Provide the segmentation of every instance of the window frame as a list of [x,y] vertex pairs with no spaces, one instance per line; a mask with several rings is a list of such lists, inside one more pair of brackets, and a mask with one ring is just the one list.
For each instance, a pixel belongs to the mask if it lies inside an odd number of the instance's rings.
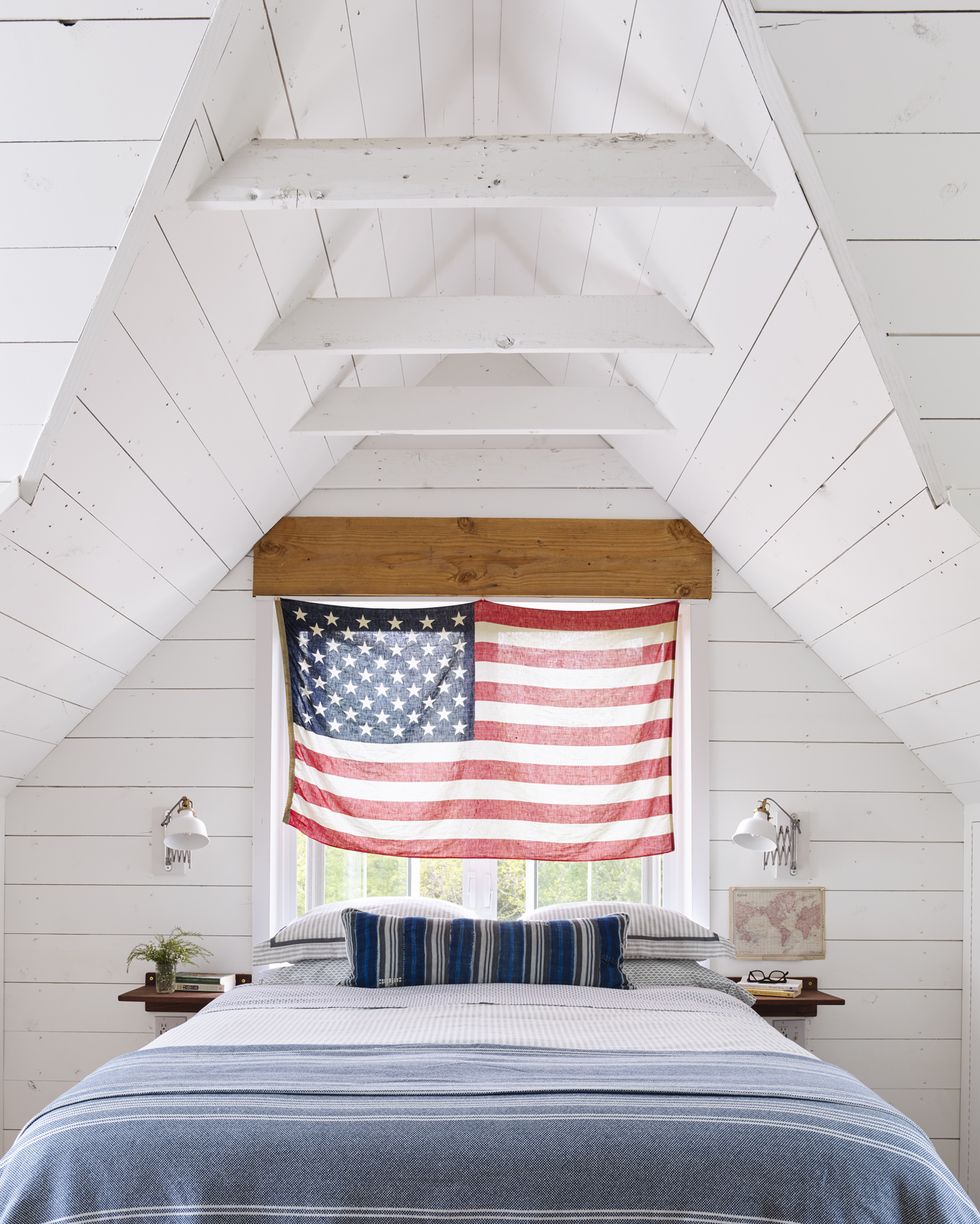
[[[658,864],[661,868],[660,905],[682,912],[704,925],[710,925],[708,781],[708,660],[707,605],[705,601],[680,601],[676,658],[673,754],[674,823],[678,849],[659,860],[643,860],[643,898],[656,899],[653,885]],[[281,821],[288,787],[289,743],[285,730],[286,708],[282,659],[274,598],[256,597],[255,759],[252,912],[253,941],[260,943],[296,915],[296,831]],[[490,917],[496,910],[496,860],[463,859],[464,905]],[[517,605],[591,607],[636,606],[637,599],[543,600],[524,599],[500,601]],[[323,597],[324,602],[385,606],[430,606],[459,602],[451,599],[352,599]],[[416,886],[419,860],[410,860],[409,883]],[[528,862],[529,885],[535,864]],[[534,902],[529,888],[528,909]],[[313,877],[308,859],[308,879]]]

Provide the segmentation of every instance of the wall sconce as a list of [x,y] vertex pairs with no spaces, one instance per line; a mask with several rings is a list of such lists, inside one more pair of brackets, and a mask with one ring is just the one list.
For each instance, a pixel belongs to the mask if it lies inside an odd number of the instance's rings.
[[[798,868],[798,841],[801,831],[801,823],[798,817],[789,813],[775,800],[767,797],[759,801],[752,816],[745,818],[737,827],[731,839],[734,843],[744,849],[764,852],[763,869],[774,868],[778,872],[780,868],[788,867],[790,876],[796,876]],[[780,823],[772,811],[770,805],[774,805],[789,823]]]
[[210,841],[204,822],[196,816],[192,802],[187,796],[183,796],[167,813],[162,822],[165,852],[164,865],[166,871],[172,871],[175,866],[181,865],[191,868],[191,851],[205,848]]

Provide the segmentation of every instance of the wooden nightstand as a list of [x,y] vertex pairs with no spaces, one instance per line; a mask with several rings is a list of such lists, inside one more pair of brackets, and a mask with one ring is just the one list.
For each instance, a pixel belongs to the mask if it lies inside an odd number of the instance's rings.
[[[150,1013],[193,1014],[199,1012],[209,1003],[221,997],[223,993],[213,992],[183,992],[161,993],[156,990],[156,975],[152,972],[146,972],[144,985],[125,992],[118,996],[118,1001],[141,1003],[145,1005],[145,1011]],[[236,985],[246,984],[252,982],[252,975],[248,973],[236,974]]]
[[819,990],[818,978],[805,976],[801,979],[804,986],[800,995],[793,999],[769,998],[755,1000],[754,1008],[760,1016],[767,1018],[801,1019],[816,1017],[818,1008],[824,1006],[843,1006],[847,1002],[844,998]]

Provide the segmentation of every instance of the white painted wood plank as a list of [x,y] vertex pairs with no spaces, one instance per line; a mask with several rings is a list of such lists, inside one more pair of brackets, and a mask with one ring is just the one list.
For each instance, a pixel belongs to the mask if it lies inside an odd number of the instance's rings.
[[776,792],[792,786],[816,790],[842,789],[845,785],[851,790],[884,792],[935,791],[944,789],[933,774],[901,743],[820,743],[712,741],[709,749],[713,784],[729,789],[758,789],[760,784]]
[[776,530],[740,571],[765,600],[777,606],[925,488],[923,478],[898,418],[892,412],[833,474],[826,477],[813,494],[782,527]]
[[0,405],[0,423],[9,424],[21,423],[42,424],[47,420],[51,405],[63,378],[74,349],[73,343],[33,343],[29,344],[0,344],[0,383],[6,390]]
[[138,348],[115,317],[111,318],[94,345],[88,373],[81,382],[80,399],[102,426],[160,489],[165,490],[168,500],[226,565],[234,564],[254,539],[259,527],[200,438],[150,369]]
[[88,247],[115,246],[123,232],[157,145],[153,142],[98,141],[0,144],[0,177],[8,187],[0,204],[0,232],[5,246],[32,247]]
[[200,600],[228,568],[153,482],[79,401],[64,423],[52,451],[47,468],[50,478],[192,601]]
[[[758,12],[788,13],[793,12],[819,13],[852,12],[865,13],[877,11],[869,9],[869,0],[752,0],[753,8]],[[949,12],[961,11],[966,12],[978,11],[975,0],[926,0],[914,5],[898,0],[887,0],[887,7],[882,10],[889,13],[906,13],[932,11]]]
[[[269,16],[298,129],[303,136],[326,138],[364,136],[364,128],[351,40],[351,31],[344,0],[280,0],[269,5]],[[233,150],[242,142],[227,146]]]
[[980,616],[980,546],[974,546],[941,565],[821,638],[819,645],[821,656],[837,671],[846,676],[927,641]]
[[888,711],[944,693],[953,691],[980,679],[980,618],[858,672],[848,677],[848,682],[859,695],[874,708]]
[[250,552],[235,566],[229,572],[215,587],[214,591],[222,591],[231,590],[252,592],[252,558]]
[[725,593],[755,594],[745,581],[737,573],[725,559],[715,550],[713,556],[713,593]]
[[949,487],[968,491],[980,486],[980,417],[973,419],[936,420],[925,423],[925,431]]
[[[962,975],[962,941],[879,941],[845,940],[827,942],[827,956],[818,965],[821,988],[832,993],[845,988],[879,989],[959,989]],[[746,963],[733,960],[715,960],[711,966],[721,973],[741,975]],[[815,967],[814,961],[779,962],[792,975],[812,974]],[[750,857],[743,851],[737,851],[744,857]]]
[[69,20],[74,21],[95,20],[208,18],[213,12],[217,0],[4,0],[2,20]]
[[40,424],[10,425],[0,423],[0,482],[16,482],[26,470],[41,432]]
[[[7,885],[74,885],[81,877],[93,886],[113,887],[122,876],[130,887],[167,889],[168,878],[159,863],[162,851],[156,838],[106,838],[69,836],[57,838],[12,838],[7,849]],[[225,838],[195,855],[191,872],[174,878],[175,887],[195,882],[198,887],[243,886],[250,880],[251,847],[249,838]],[[124,906],[125,897],[120,896],[122,921],[115,928],[121,932],[146,929],[139,922],[139,914]],[[64,934],[81,934],[85,932],[65,930]],[[213,909],[220,910],[220,900]],[[91,931],[91,935],[108,932]]]
[[563,433],[523,434],[496,434],[484,432],[470,435],[434,435],[427,438],[424,443],[417,442],[411,435],[389,435],[365,437],[358,446],[359,450],[378,452],[397,450],[451,450],[455,452],[486,449],[537,450],[553,450],[576,449],[605,451],[610,449],[609,443],[596,433],[567,434]]
[[895,743],[898,737],[852,693],[755,693],[715,692],[710,695],[710,734],[712,741],[742,741],[810,743],[814,742]]
[[394,490],[380,489],[316,489],[292,513],[299,515],[376,515],[387,516],[556,517],[672,518],[677,516],[653,489],[477,489],[471,488]]
[[708,636],[711,641],[771,641],[778,642],[798,640],[798,635],[752,591],[730,593],[714,587],[712,597],[708,604]]
[[[702,270],[708,281],[688,282],[696,309],[692,320],[715,346],[711,362],[675,361],[660,393],[652,393],[660,410],[675,424],[675,430],[652,443],[638,440],[631,447],[631,459],[653,484],[668,495],[712,415],[734,379],[816,229],[799,191],[791,166],[774,132],[767,136],[754,168],[776,191],[776,204],[772,210],[737,210],[716,259],[707,258]],[[703,235],[693,231],[675,250],[675,267],[682,267],[692,246],[703,253]],[[648,390],[643,381],[632,377],[630,364],[622,361],[619,368],[642,390]],[[677,505],[687,515],[697,507]]]
[[384,298],[309,299],[259,341],[259,352],[300,352],[328,347],[344,352],[388,354],[494,353],[502,348],[516,352],[602,352],[660,348],[675,351],[710,351],[710,343],[662,296],[619,297],[610,295],[591,297],[550,296],[533,298],[501,297],[388,299]]
[[848,243],[848,247],[867,287],[880,322],[890,335],[915,334],[920,335],[980,333],[980,307],[975,290],[980,271],[980,244],[974,242],[872,241]]
[[[870,13],[842,15],[815,13],[804,23],[791,16],[774,16],[761,23],[762,34],[789,89],[805,132],[949,132],[974,130],[980,102],[980,82],[973,70],[974,48],[980,33],[980,13],[937,13],[924,19],[909,11],[901,14]],[[832,78],[821,66],[834,65]]]
[[348,7],[354,56],[367,135],[376,137],[423,131],[423,108],[419,54],[419,34],[414,5],[406,6],[398,0],[378,0],[369,7]]
[[[7,884],[5,891],[6,931],[10,933],[125,934],[135,925],[140,930],[155,931],[171,929],[175,912],[179,914],[182,927],[197,931],[207,926],[212,935],[241,936],[250,934],[250,888],[246,886],[221,886],[197,880],[204,856],[195,857],[192,870],[172,886],[163,881],[158,888],[140,885],[56,883]],[[209,849],[222,854],[228,848],[228,838],[214,841]],[[51,1016],[55,1029],[60,1022]],[[104,849],[102,839],[94,839]]]
[[871,1041],[831,1039],[816,1039],[808,1046],[814,1054],[858,1076],[870,1087],[918,1091],[957,1090],[960,1082],[960,1045],[958,1041],[943,1040],[922,1042],[884,1039]]
[[955,1177],[959,1178],[959,1154],[960,1144],[959,1140],[949,1139],[941,1139],[935,1138],[933,1144],[937,1153]]
[[0,614],[0,677],[81,706],[92,706],[122,678],[121,672],[89,658],[39,633],[31,628]]
[[[310,396],[296,362],[273,365],[255,357],[254,343],[280,316],[248,231],[241,217],[220,217],[175,210],[159,219],[165,236],[188,281],[226,360],[232,367],[259,425],[276,450],[277,456],[298,495],[305,493],[332,460],[326,442],[299,439],[289,434],[290,427],[311,405]],[[205,150],[199,141],[191,139],[184,151],[177,174],[194,174],[194,167],[206,164]]]
[[249,591],[213,591],[169,634],[170,640],[187,639],[203,640],[226,639],[254,639],[256,626],[254,602]]
[[193,607],[190,601],[86,510],[45,477],[41,481],[32,504],[20,501],[5,514],[0,525],[0,533],[157,637],[161,637]]
[[[134,942],[146,937],[145,927],[120,935],[9,935],[6,940],[6,981],[61,983],[119,983],[122,989],[127,982],[133,986],[142,985],[146,967],[135,963],[126,971],[126,957]],[[246,971],[251,962],[251,938],[215,936],[205,928],[201,935],[212,956],[201,961],[201,968],[214,968],[223,971]]]
[[129,620],[12,542],[0,539],[0,573],[4,577],[0,589],[0,611],[47,636],[123,673],[134,667],[157,642],[157,638]]
[[[980,678],[943,694],[890,710],[887,717],[889,724],[903,740],[915,749],[939,742],[944,738],[963,739],[980,735]],[[976,642],[980,649],[980,633]]]
[[[935,844],[944,841],[962,843],[963,817],[961,804],[950,794],[877,794],[848,791],[806,792],[788,790],[780,792],[780,800],[788,810],[800,816],[806,827],[808,840],[839,844],[853,841],[888,842],[920,841]],[[710,797],[712,839],[724,840],[730,837],[738,822],[750,813],[758,796],[751,792],[713,790]]]
[[212,738],[249,737],[254,733],[252,703],[243,700],[241,691],[236,689],[164,690],[131,690],[117,689],[105,697],[99,704],[72,732],[72,739],[106,738],[149,739],[195,737],[205,740]]
[[366,436],[393,433],[411,435],[575,434],[632,435],[659,431],[671,426],[647,398],[634,388],[510,387],[504,392],[494,387],[472,386],[423,386],[406,388],[339,388],[326,392],[293,428],[295,432]]
[[609,448],[591,449],[574,447],[560,450],[516,450],[509,448],[498,450],[354,450],[322,478],[321,487],[330,489],[351,488],[413,489],[426,486],[449,488],[484,485],[493,488],[515,487],[554,488],[642,488],[644,482],[618,453]]
[[[913,892],[902,890],[850,891],[830,890],[826,898],[826,930],[828,939],[913,940],[956,940],[962,937],[963,898],[959,891]],[[711,893],[712,915],[711,921],[714,929],[725,926],[729,917],[729,894],[727,890],[716,890]],[[839,1036],[861,1036],[845,1024]],[[938,1037],[959,1038],[959,1031],[931,1034]],[[882,1025],[875,1035],[881,1038],[889,1037]],[[959,1030],[959,1016],[954,1027]]]
[[96,739],[67,739],[24,779],[28,785],[49,786],[99,786],[111,777],[115,785],[142,787],[172,785],[176,788],[199,786],[248,786],[252,778],[254,752],[251,738],[223,738],[201,739],[180,738]]
[[734,381],[705,430],[671,495],[682,505],[697,506],[695,525],[702,529],[712,521],[756,461],[821,376],[853,330],[857,320],[823,240],[818,236],[809,246]]
[[213,688],[252,689],[254,682],[254,644],[249,641],[163,641],[121,682],[124,688],[165,688],[180,689]]
[[916,991],[899,989],[885,991],[850,989],[844,992],[845,1008],[820,1008],[816,1017],[808,1021],[808,1036],[812,1039],[828,1039],[839,1038],[958,1039],[961,1035],[961,994],[953,990]]
[[115,311],[143,356],[261,527],[268,530],[295,501],[295,492],[246,395],[233,372],[162,233],[156,229],[139,256]]
[[21,734],[53,744],[59,742],[88,712],[87,707],[70,703],[6,679],[0,679],[0,730]]
[[980,381],[980,337],[960,336],[918,336],[893,338],[891,343],[910,388],[921,418],[975,417],[978,413],[976,388]]
[[74,1081],[48,1081],[44,1082],[20,1080],[5,1080],[3,1094],[3,1121],[7,1135],[11,1129],[16,1132],[36,1114],[58,1096],[74,1086]]
[[924,747],[917,749],[916,754],[928,768],[945,781],[951,788],[980,782],[980,735],[969,738],[956,740]]
[[951,134],[842,133],[811,136],[808,141],[834,203],[847,239],[928,239],[939,240],[980,238],[980,210],[976,207],[980,186],[980,135],[973,133]]
[[[59,21],[5,22],[0,50],[0,141],[159,140],[206,26],[204,20],[120,21],[80,21],[67,27]],[[50,88],[52,80],[59,82],[56,91]]]
[[928,493],[924,490],[779,605],[780,614],[810,641],[890,595],[899,588],[975,544],[976,538],[970,527],[948,506],[934,508]]
[[[171,787],[137,788],[114,786],[48,788],[22,785],[7,802],[7,832],[9,836],[39,836],[86,835],[100,837],[137,836],[155,834],[166,812],[176,800]],[[212,836],[217,838],[247,836],[251,833],[252,811],[252,790],[248,787],[197,788],[195,800]],[[78,813],[83,806],[86,812],[84,826],[79,824]]]
[[[104,247],[88,248],[68,248],[0,249],[0,281],[4,286],[4,293],[0,301],[0,342],[76,342],[101,287],[112,256],[111,249]],[[50,293],[51,286],[58,286],[58,292]]]
[[711,690],[815,692],[844,692],[847,686],[803,643],[745,643],[711,642],[708,651],[709,678]]
[[600,7],[578,0],[572,0],[562,6],[562,28],[552,118],[552,131],[612,130],[615,120],[615,111],[626,55],[634,6],[631,0],[613,0]]
[[188,200],[191,207],[226,209],[310,208],[319,210],[361,208],[518,208],[609,205],[617,207],[714,204],[727,207],[772,203],[772,193],[726,145],[707,134],[650,135],[598,133],[587,135],[517,135],[493,137],[399,137],[395,139],[255,141],[238,151]]
[[44,984],[6,983],[5,988],[4,1026],[6,1032],[123,1032],[144,1033],[148,1041],[153,1033],[153,1016],[139,1008],[119,1006],[117,997],[122,989],[122,985]]
[[724,553],[733,564],[742,566],[810,499],[892,410],[891,402],[862,331],[857,328],[746,476],[710,527],[713,546]]
[[76,1081],[95,1070],[110,1059],[139,1049],[147,1040],[145,1034],[85,1033],[72,1034],[70,1041],[62,1034],[28,1033],[11,1033],[4,1036],[4,1056],[7,1064],[34,1083]]
[[0,731],[0,775],[7,777],[21,778],[27,774],[45,758],[52,749],[53,744],[14,732]]

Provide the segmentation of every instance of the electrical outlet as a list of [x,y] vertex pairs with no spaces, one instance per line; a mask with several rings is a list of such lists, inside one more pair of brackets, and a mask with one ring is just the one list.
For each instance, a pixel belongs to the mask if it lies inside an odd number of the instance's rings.
[[154,1015],[154,1026],[155,1036],[159,1036],[184,1023],[189,1017],[185,1015],[161,1014]]
[[771,1020],[772,1026],[784,1036],[806,1049],[806,1021],[801,1018],[775,1018]]

